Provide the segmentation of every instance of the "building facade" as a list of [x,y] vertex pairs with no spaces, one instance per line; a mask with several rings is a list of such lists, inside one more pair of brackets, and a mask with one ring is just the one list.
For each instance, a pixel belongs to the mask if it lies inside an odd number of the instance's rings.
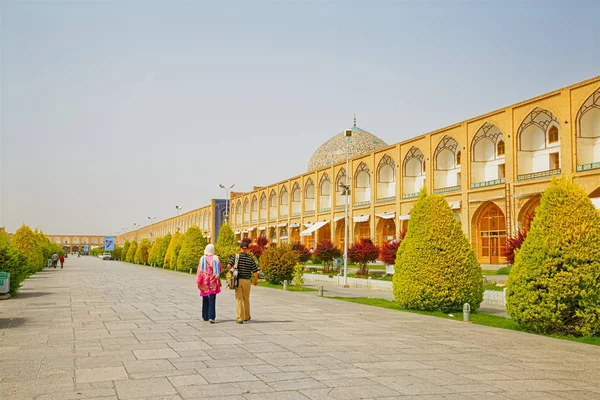
[[346,140],[343,132],[335,136],[318,149],[310,160],[308,172],[264,187],[257,187],[249,193],[231,193],[231,224],[239,240],[245,237],[255,240],[260,234],[274,243],[302,243],[312,248],[318,242],[328,238],[342,247],[344,238],[346,196],[341,185],[345,183],[347,174],[351,189],[349,197],[349,242],[368,237],[379,243],[397,238],[407,229],[411,210],[421,188],[445,196],[482,264],[501,264],[506,262],[504,255],[507,237],[519,230],[528,230],[541,196],[553,176],[573,176],[574,181],[586,190],[596,205],[600,207],[600,76],[389,146],[363,129],[353,126],[348,173],[345,166]]
[[92,235],[47,235],[50,241],[61,246],[66,252],[88,252],[92,249],[104,246],[104,236]]

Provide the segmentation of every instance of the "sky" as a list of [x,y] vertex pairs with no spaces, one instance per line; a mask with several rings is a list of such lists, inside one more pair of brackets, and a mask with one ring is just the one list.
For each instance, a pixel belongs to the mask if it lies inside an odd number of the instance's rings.
[[30,1],[0,0],[0,225],[12,233],[24,223],[50,234],[113,234],[123,229],[176,215],[175,204],[188,212],[226,194],[219,184],[235,184],[235,190],[246,191],[304,173],[310,156],[324,141],[350,126],[355,112],[358,126],[392,144],[599,75],[600,71],[600,32],[597,28],[599,1],[255,1]]

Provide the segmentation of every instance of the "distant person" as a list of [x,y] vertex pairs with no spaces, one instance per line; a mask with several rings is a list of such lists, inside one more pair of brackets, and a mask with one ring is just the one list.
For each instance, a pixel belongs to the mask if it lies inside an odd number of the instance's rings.
[[59,260],[60,260],[61,269],[62,269],[64,264],[65,258],[65,256],[63,255],[61,255]]
[[258,286],[258,268],[254,260],[251,255],[247,253],[249,245],[249,240],[242,240],[240,244],[241,253],[231,256],[231,257],[228,263],[228,269],[231,270],[237,263],[238,277],[238,285],[235,289],[236,307],[236,311],[237,315],[236,319],[236,323],[240,324],[251,319],[250,312],[250,288],[251,278],[254,277],[254,286]]
[[213,244],[208,244],[205,249],[204,254],[200,259],[197,271],[197,286],[203,299],[202,306],[202,319],[211,323],[215,323],[216,315],[216,295],[220,293],[221,283],[220,277],[221,269],[221,264],[218,256],[214,255],[215,248]]
[[52,264],[52,258],[50,258],[52,257],[48,258],[47,263],[47,268],[51,268]]
[[52,265],[55,269],[57,266],[57,264],[59,260],[59,255],[56,253],[54,253],[51,258],[52,258]]

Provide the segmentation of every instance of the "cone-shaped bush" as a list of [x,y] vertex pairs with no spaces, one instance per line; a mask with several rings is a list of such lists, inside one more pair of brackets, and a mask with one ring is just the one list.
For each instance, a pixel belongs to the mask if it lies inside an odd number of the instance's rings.
[[221,226],[215,248],[216,253],[220,259],[223,264],[223,270],[226,270],[227,265],[225,265],[229,260],[231,256],[239,252],[239,246],[235,239],[234,233],[229,224],[230,223],[226,223]]
[[24,255],[16,249],[8,238],[7,233],[0,229],[0,269],[4,272],[10,273],[10,284],[9,293],[13,296],[17,294],[22,281],[25,280],[28,274],[28,261]]
[[294,275],[294,267],[298,264],[299,254],[294,250],[290,244],[283,244],[283,245],[271,247],[264,251],[261,257],[261,269],[267,282],[275,284],[281,284],[286,279],[290,284]]
[[162,268],[164,264],[165,256],[171,240],[171,235],[172,234],[168,233],[162,239],[161,243],[160,244],[159,253],[157,257],[157,266]]
[[444,197],[439,195],[427,195],[423,189],[411,212],[408,231],[398,250],[393,281],[393,288],[396,301],[404,308],[423,310],[462,310],[463,303],[469,303],[472,310],[476,310],[483,299],[483,290],[482,273],[472,248]]
[[148,258],[150,249],[152,245],[148,238],[144,238],[140,243],[136,250],[136,252],[134,258],[134,262],[137,264],[141,264],[146,265],[148,262]]
[[124,244],[121,254],[121,261],[125,261],[127,256],[127,254],[131,245],[131,244],[128,239],[126,241]]
[[43,251],[36,235],[27,225],[24,225],[17,230],[12,238],[12,242],[16,249],[24,255],[27,261],[27,268],[29,272],[34,273],[42,269],[46,264],[46,259],[44,258]]
[[600,213],[596,210],[585,192],[568,178],[562,178],[553,180],[543,195],[528,234],[517,254],[509,275],[507,286],[507,312],[519,325],[536,332],[569,334],[589,336],[600,334]]
[[134,262],[136,251],[137,253],[137,249],[138,245],[136,240],[132,241],[128,250],[125,261],[128,262]]
[[171,238],[169,242],[169,245],[165,254],[164,263],[165,268],[176,269],[176,263],[172,263],[173,258],[175,255],[175,262],[176,258],[175,250],[177,249],[177,254],[179,251],[178,243],[182,235],[180,232],[176,232]]
[[150,250],[148,257],[148,263],[155,266],[158,265],[158,261],[160,254],[160,250],[162,243],[162,237],[157,237],[154,241]]
[[182,243],[181,248],[177,260],[177,270],[187,271],[191,268],[196,271],[201,256],[202,256],[207,245],[207,242],[199,228],[197,226],[193,226],[188,228],[181,241]]

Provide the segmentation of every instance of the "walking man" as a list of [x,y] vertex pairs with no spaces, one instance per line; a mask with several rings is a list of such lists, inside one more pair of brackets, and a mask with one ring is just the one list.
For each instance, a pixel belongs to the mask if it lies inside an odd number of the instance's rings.
[[228,263],[228,269],[231,270],[236,264],[236,258],[238,258],[237,262],[238,278],[238,285],[235,289],[236,307],[236,314],[237,312],[236,322],[240,324],[251,319],[250,312],[250,295],[251,279],[254,278],[254,286],[258,286],[258,268],[254,260],[251,255],[247,253],[249,244],[247,240],[242,240],[240,244],[240,253],[232,256],[231,257]]
[[51,258],[52,258],[52,265],[55,269],[57,266],[57,264],[59,260],[59,255],[56,253],[54,253]]

